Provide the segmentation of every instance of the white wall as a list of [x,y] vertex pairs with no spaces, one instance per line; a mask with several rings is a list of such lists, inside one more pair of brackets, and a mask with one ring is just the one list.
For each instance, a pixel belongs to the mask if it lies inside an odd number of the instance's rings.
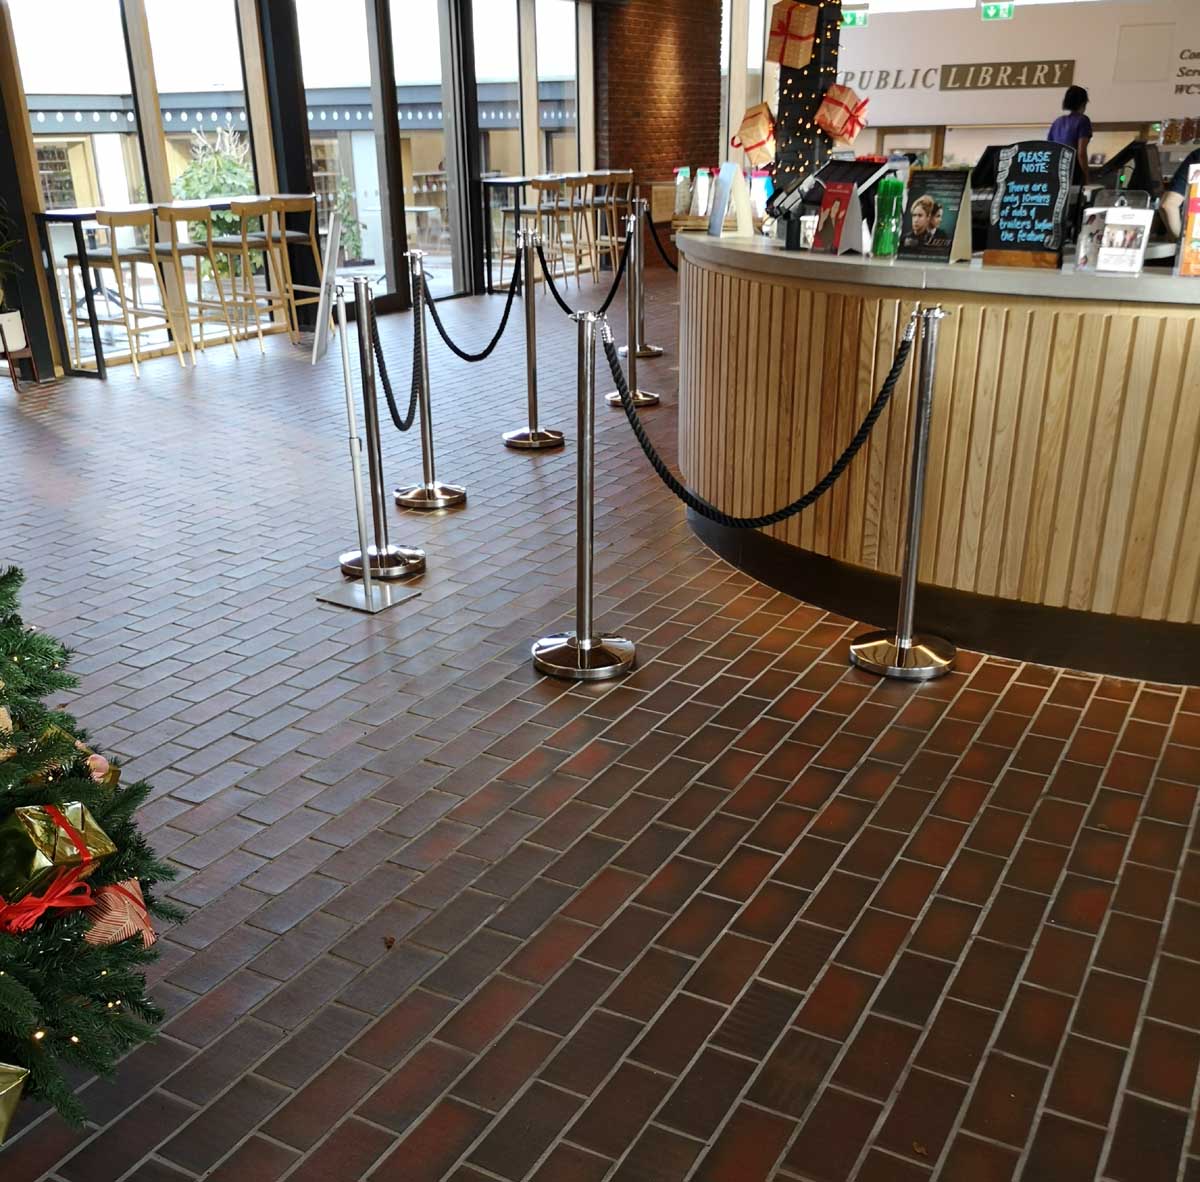
[[[942,65],[1074,59],[1074,81],[1091,92],[1090,117],[1096,122],[1145,122],[1200,115],[1200,0],[1145,0],[1139,3],[1103,2],[1025,6],[1018,0],[1013,21],[983,23],[978,9],[900,14],[871,14],[866,29],[843,29],[839,65],[849,85],[872,100],[868,118],[873,126],[1049,123],[1059,113],[1062,85],[1041,89],[939,90]],[[1176,94],[1178,85],[1194,87],[1192,94]]]

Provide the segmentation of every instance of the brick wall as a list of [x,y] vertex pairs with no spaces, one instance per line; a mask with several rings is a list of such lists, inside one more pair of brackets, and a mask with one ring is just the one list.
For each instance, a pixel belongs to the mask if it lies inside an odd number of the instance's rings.
[[[623,4],[594,7],[597,167],[631,167],[638,183],[671,178],[673,168],[682,165],[711,165],[719,163],[721,0],[628,0]],[[653,246],[648,244],[646,265],[662,265]]]

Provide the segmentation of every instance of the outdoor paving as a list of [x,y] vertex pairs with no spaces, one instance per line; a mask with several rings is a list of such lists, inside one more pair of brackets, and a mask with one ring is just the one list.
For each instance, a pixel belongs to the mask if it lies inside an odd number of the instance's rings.
[[[0,393],[2,556],[27,570],[26,617],[72,644],[83,686],[70,705],[99,745],[156,786],[142,823],[181,874],[171,893],[192,915],[163,935],[153,991],[169,1012],[162,1038],[127,1059],[113,1082],[80,1082],[94,1123],[81,1132],[30,1106],[0,1158],[3,1182],[320,1182],[368,1177],[406,1182],[752,1182],[770,1177],[856,1182],[1200,1182],[1200,848],[1196,831],[1200,690],[1146,685],[965,654],[951,677],[922,687],[879,681],[846,665],[854,624],[774,593],[719,561],[696,541],[617,412],[598,408],[597,616],[639,642],[640,668],[620,684],[576,687],[534,675],[529,641],[565,626],[572,606],[575,453],[508,452],[498,433],[523,425],[525,359],[518,317],[491,361],[471,368],[432,346],[439,476],[470,487],[465,510],[429,518],[389,510],[394,540],[429,550],[421,597],[372,619],[317,605],[354,533],[338,356],[313,369],[285,340],[208,354],[193,373],[169,359],[21,397]],[[574,328],[541,298],[544,425],[574,430]],[[668,397],[645,419],[672,460],[676,422],[673,278],[652,272],[649,337],[671,347],[646,373]],[[468,348],[484,343],[502,307],[498,297],[443,305],[444,318]],[[388,487],[418,478],[417,439],[384,430]],[[409,317],[380,322],[398,393],[407,391]]]

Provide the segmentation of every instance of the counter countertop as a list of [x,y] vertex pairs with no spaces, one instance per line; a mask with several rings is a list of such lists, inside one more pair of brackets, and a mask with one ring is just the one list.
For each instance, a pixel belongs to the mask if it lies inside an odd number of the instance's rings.
[[765,238],[712,237],[702,233],[679,233],[675,238],[679,250],[688,260],[765,274],[841,283],[853,283],[906,289],[1134,303],[1200,305],[1200,280],[1179,279],[1171,273],[1147,271],[1137,276],[1086,275],[1077,273],[1069,262],[1060,270],[993,267],[984,268],[978,258],[969,263],[943,264],[865,258],[855,254],[838,256],[786,251],[778,240]]

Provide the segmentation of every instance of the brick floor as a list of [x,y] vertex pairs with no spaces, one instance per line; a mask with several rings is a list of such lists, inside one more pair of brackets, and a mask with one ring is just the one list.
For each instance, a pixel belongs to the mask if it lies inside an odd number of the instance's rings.
[[[572,603],[573,453],[523,455],[499,447],[498,431],[521,425],[524,366],[517,330],[486,366],[470,368],[433,349],[439,474],[470,486],[467,509],[438,518],[391,513],[395,539],[429,549],[421,597],[372,620],[316,605],[352,532],[337,355],[314,371],[283,342],[205,358],[194,373],[156,360],[138,384],[127,370],[0,403],[5,555],[28,570],[27,616],[74,645],[83,686],[70,704],[98,741],[157,786],[143,824],[181,870],[174,894],[193,914],[164,937],[154,988],[170,1014],[162,1038],[127,1059],[115,1081],[79,1081],[95,1123],[82,1133],[31,1107],[0,1157],[5,1182],[150,1182],[390,1179],[466,1182],[754,1182],[758,1179],[1187,1182],[1200,1178],[1196,1072],[1200,1056],[1200,856],[1195,829],[1200,757],[1200,690],[1135,684],[965,654],[952,677],[921,688],[877,681],[846,666],[852,623],[772,593],[705,552],[642,459],[619,413],[599,411],[598,618],[638,640],[641,668],[621,685],[573,687],[533,675],[529,640],[562,626]],[[573,430],[573,329],[543,300],[544,424]],[[446,318],[467,345],[483,340],[500,309],[497,299],[445,305]],[[669,355],[645,370],[669,397],[646,421],[672,456],[676,398]],[[416,477],[416,440],[386,433],[388,482]],[[669,279],[653,275],[650,334],[675,340]],[[410,326],[399,316],[382,323],[401,388]]]

